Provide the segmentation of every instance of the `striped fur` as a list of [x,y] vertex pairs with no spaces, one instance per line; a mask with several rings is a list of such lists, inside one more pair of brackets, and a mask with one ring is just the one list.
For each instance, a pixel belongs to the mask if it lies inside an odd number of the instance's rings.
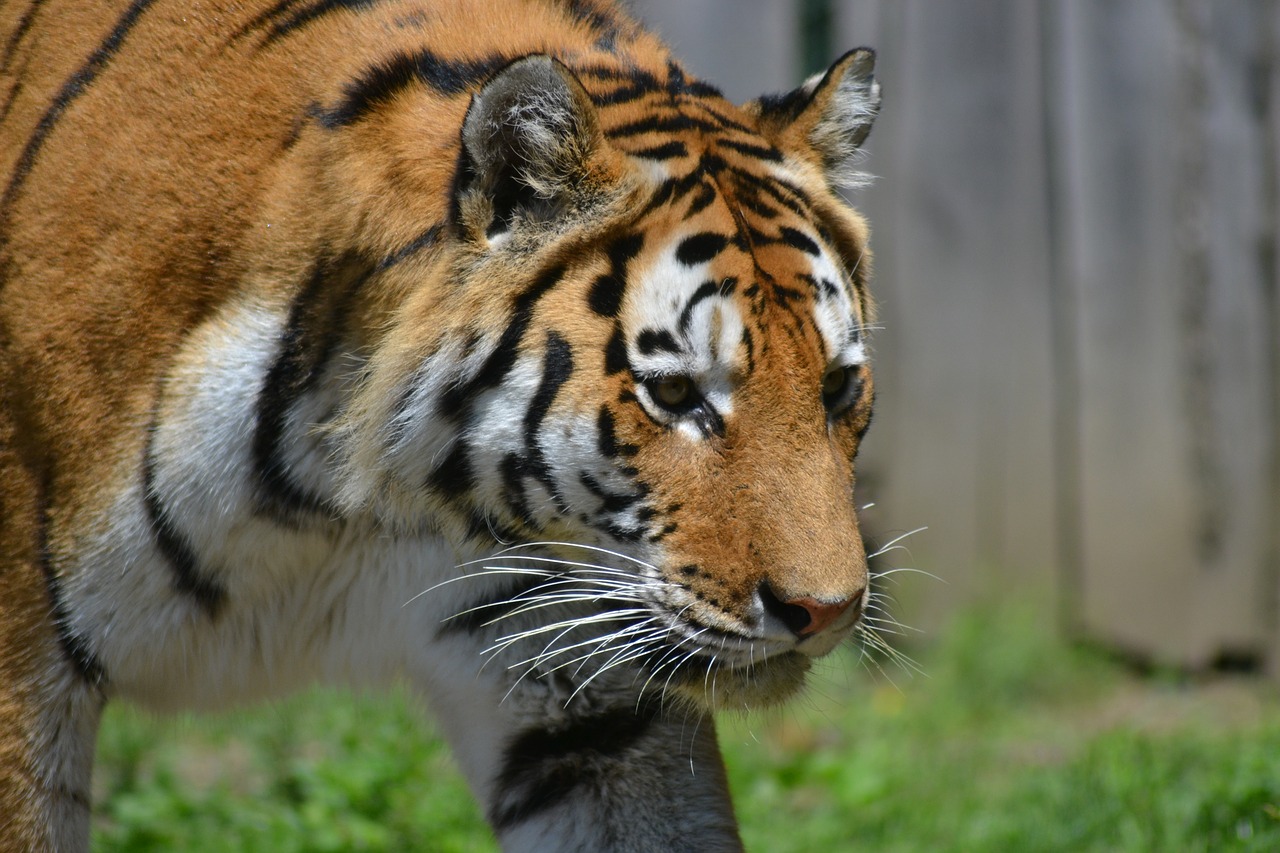
[[309,683],[380,684],[407,678],[432,706],[501,842],[507,850],[736,850],[739,845],[709,712],[768,704],[795,692],[811,662],[853,633],[866,600],[867,573],[852,499],[854,455],[871,416],[867,228],[833,188],[858,179],[855,157],[879,106],[870,50],[854,51],[797,90],[737,107],[682,70],[659,42],[606,0],[272,0],[234,5],[188,0],[7,2],[0,18],[0,697],[0,848],[67,851],[87,846],[90,766],[100,708],[115,696],[157,709],[220,708],[270,697]]

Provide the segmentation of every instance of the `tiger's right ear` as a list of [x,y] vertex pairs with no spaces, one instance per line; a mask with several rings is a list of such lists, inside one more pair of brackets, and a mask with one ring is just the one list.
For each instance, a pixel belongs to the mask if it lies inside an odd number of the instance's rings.
[[572,213],[581,203],[580,193],[590,171],[590,159],[603,140],[595,108],[584,88],[569,69],[548,55],[533,55],[512,62],[489,81],[473,97],[462,126],[462,159],[457,202],[459,213],[465,224],[491,237],[533,222],[543,222]]
[[856,167],[861,147],[868,135],[880,108],[880,87],[874,76],[875,52],[868,48],[858,48],[843,55],[824,73],[813,76],[800,87],[784,95],[763,97],[746,106],[757,115],[761,131],[784,151],[792,151],[817,162],[832,186],[856,186],[867,179]]

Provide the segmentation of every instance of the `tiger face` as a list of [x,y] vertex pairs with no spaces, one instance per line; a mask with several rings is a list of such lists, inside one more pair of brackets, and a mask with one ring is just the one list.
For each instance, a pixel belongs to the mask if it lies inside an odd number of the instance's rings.
[[[589,92],[572,69],[544,56],[517,61],[478,93],[467,114],[455,206],[461,248],[450,273],[467,308],[443,324],[433,303],[400,314],[361,383],[371,401],[341,425],[350,506],[373,502],[389,518],[450,517],[458,535],[511,544],[542,542],[590,575],[580,547],[591,547],[595,603],[628,611],[616,629],[644,636],[633,662],[700,703],[759,704],[783,697],[799,686],[812,658],[827,653],[854,629],[867,596],[867,567],[853,503],[854,458],[871,416],[873,385],[867,358],[866,228],[831,190],[833,163],[850,152],[822,148],[832,122],[845,122],[839,144],[864,136],[878,98],[867,50],[851,54],[790,101],[735,108],[715,93],[680,80],[669,82],[658,117],[637,123],[612,119],[609,96]],[[512,584],[502,594],[517,602],[564,583],[539,576]],[[496,293],[489,281],[521,282]]]

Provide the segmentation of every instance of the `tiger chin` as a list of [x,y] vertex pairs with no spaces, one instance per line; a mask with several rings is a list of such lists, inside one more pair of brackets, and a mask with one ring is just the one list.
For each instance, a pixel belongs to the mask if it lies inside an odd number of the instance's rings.
[[45,0],[0,15],[4,183],[0,209],[0,850],[76,851],[88,848],[92,759],[102,708],[116,698],[156,710],[223,708],[271,698],[314,683],[371,686],[408,682],[429,706],[502,847],[511,851],[741,849],[710,712],[772,704],[797,691],[811,664],[860,630],[869,578],[853,500],[855,454],[872,415],[868,227],[836,191],[860,179],[856,161],[880,105],[871,50],[855,49],[793,91],[737,106],[685,71],[658,40],[607,0],[384,2],[127,0],[84,5]]

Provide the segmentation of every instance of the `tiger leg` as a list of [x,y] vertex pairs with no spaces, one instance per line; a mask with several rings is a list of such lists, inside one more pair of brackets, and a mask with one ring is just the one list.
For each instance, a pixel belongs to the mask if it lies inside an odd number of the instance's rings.
[[553,687],[550,695],[536,687],[522,696],[482,677],[451,685],[444,702],[435,703],[435,714],[504,851],[515,853],[550,850],[601,853],[624,853],[659,850],[722,853],[742,850],[712,717],[697,709],[663,707],[655,700],[638,705],[633,697],[579,695],[569,701]]
[[83,676],[58,633],[52,589],[42,564],[40,491],[34,477],[18,460],[0,412],[0,851],[82,851],[89,846],[90,780],[95,738],[103,700],[99,689]]

